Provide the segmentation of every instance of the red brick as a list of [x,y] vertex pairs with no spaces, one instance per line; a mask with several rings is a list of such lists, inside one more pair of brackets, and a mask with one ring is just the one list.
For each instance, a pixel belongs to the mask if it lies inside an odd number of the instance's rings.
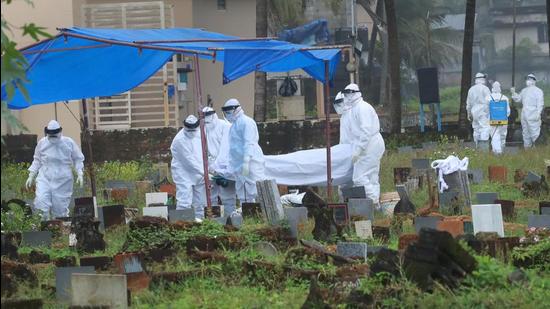
[[403,250],[407,248],[409,244],[410,244],[417,241],[419,238],[420,237],[416,234],[404,234],[399,237],[398,248],[399,250]]
[[449,233],[454,237],[465,234],[464,233],[464,225],[463,221],[455,220],[449,220],[445,221],[442,221],[438,222],[437,226],[437,230],[450,232]]

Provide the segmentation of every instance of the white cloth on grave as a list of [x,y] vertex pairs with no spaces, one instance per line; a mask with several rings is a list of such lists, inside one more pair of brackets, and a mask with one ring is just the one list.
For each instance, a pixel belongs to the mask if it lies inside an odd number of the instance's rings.
[[[303,150],[287,154],[275,155],[264,155],[265,163],[265,173],[266,179],[274,179],[279,185],[326,186],[327,181],[326,148],[319,148],[317,149]],[[339,144],[331,147],[331,160],[333,185],[340,185],[352,182],[353,168],[351,159],[352,153],[352,146],[349,144]],[[227,172],[226,163],[221,164],[216,164],[216,172],[228,179],[233,180],[234,178]]]

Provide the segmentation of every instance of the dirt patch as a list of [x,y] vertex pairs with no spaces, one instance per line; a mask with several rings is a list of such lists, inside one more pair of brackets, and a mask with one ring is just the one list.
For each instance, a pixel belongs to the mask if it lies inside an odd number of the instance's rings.
[[194,222],[182,221],[178,221],[174,223],[173,223],[170,225],[173,229],[183,231],[189,231],[194,227],[200,226],[201,224],[202,223]]
[[369,276],[370,268],[368,264],[355,264],[353,265],[348,265],[340,267],[336,270],[336,277],[341,281],[355,282],[358,279]]
[[76,266],[76,257],[74,256],[63,256],[65,257],[60,257],[53,260],[53,264],[54,263],[56,267],[69,267]]
[[192,260],[196,262],[203,262],[222,263],[227,262],[227,257],[217,252],[203,251],[196,250],[188,254],[188,257]]
[[271,242],[279,242],[285,239],[285,237],[290,237],[290,236],[286,230],[281,227],[265,227],[254,230],[253,233],[254,233],[261,237],[262,239],[263,240]]
[[1,292],[2,296],[9,296],[13,294],[17,289],[18,282],[23,281],[27,283],[32,286],[36,286],[38,282],[37,276],[30,266],[26,264],[7,260],[1,260]]
[[130,223],[130,229],[136,229],[155,228],[159,228],[166,227],[170,225],[167,219],[156,217],[144,216],[139,218],[138,218]]
[[30,264],[46,263],[50,263],[50,257],[49,255],[36,250],[32,250],[30,253],[26,254],[21,254],[20,257],[21,261]]
[[289,250],[286,255],[285,259],[287,263],[291,264],[295,263],[299,261],[311,261],[320,264],[324,264],[328,263],[328,257],[320,251],[305,247],[296,247]]

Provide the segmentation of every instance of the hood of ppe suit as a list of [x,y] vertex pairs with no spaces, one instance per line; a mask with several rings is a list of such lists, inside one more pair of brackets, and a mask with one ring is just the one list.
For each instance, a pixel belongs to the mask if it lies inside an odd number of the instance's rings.
[[236,99],[232,98],[227,101],[226,102],[222,108],[224,115],[225,119],[231,123],[234,123],[240,115],[244,113],[241,106],[240,105],[239,101]]
[[358,103],[362,101],[362,95],[357,84],[352,83],[347,86],[346,87],[343,92],[344,96],[344,104],[347,108],[351,108],[357,104]]
[[485,85],[486,83],[486,79],[484,78],[476,78],[475,80],[475,84],[481,84]]
[[491,88],[492,93],[496,94],[500,94],[501,92],[501,86],[499,82],[497,81],[492,84],[492,90]]
[[528,79],[532,79],[532,80],[536,81],[537,79],[535,75],[531,73],[532,74],[528,74],[526,78]]
[[337,114],[341,115],[348,110],[349,110],[349,107],[346,106],[344,102],[344,95],[341,93],[343,92],[338,92],[335,98],[335,100],[333,104],[334,106],[334,108],[337,113]]

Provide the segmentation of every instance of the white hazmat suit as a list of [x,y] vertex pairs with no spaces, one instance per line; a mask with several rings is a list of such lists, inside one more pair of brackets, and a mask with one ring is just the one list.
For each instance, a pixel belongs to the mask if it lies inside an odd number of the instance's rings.
[[256,183],[258,181],[265,180],[265,164],[263,152],[259,145],[259,135],[256,123],[253,119],[244,114],[239,102],[235,99],[230,99],[225,103],[223,109],[225,118],[232,123],[229,134],[229,165],[235,178],[237,195],[241,203],[246,202],[254,202],[257,194]]
[[544,106],[544,95],[542,90],[535,86],[536,82],[536,77],[532,74],[528,74],[526,82],[526,86],[518,95],[513,87],[511,90],[512,94],[512,99],[517,102],[521,102],[522,104],[521,118],[522,132],[525,149],[532,146],[540,135],[541,117]]
[[467,103],[466,107],[468,114],[468,119],[472,121],[473,134],[473,138],[476,145],[480,142],[486,144],[489,139],[490,130],[489,119],[489,106],[486,97],[490,95],[491,93],[489,89],[486,85],[485,75],[481,73],[477,73],[475,79],[475,85],[469,89],[466,103]]
[[[219,156],[227,156],[228,154],[226,150],[222,151],[222,147],[227,148],[226,144],[229,142],[229,132],[231,125],[228,121],[219,118],[212,107],[206,107],[202,109],[205,116],[205,124],[208,148],[208,161],[210,170],[215,174],[216,164]],[[219,197],[224,207],[224,213],[230,215],[235,209],[236,201],[235,182],[231,181],[226,181],[226,186],[219,184],[212,180],[211,198],[213,205],[216,205]]]
[[[506,141],[507,131],[508,125],[490,125],[491,130],[490,133],[492,151],[496,154],[501,154],[505,145]],[[494,101],[496,102],[501,101],[505,101],[507,105],[507,115],[509,118],[511,110],[509,104],[509,100],[506,96],[501,93],[501,87],[499,82],[495,81],[492,85],[491,94],[485,99],[489,102]]]
[[63,136],[61,132],[62,128],[57,121],[51,120],[45,129],[46,137],[41,138],[36,146],[32,164],[29,169],[29,176],[26,183],[27,188],[31,186],[36,175],[36,197],[34,201],[34,208],[41,212],[42,220],[47,220],[50,218],[64,217],[68,216],[69,206],[73,191],[73,175],[72,166],[76,170],[77,176],[77,182],[81,187],[83,184],[83,167],[84,157],[78,145],[71,138]]
[[199,120],[193,115],[189,115],[184,122],[184,128],[179,131],[173,140],[170,148],[172,153],[171,168],[172,177],[176,185],[176,196],[177,202],[176,209],[184,209],[194,207],[195,211],[195,216],[198,220],[204,218],[204,208],[206,204],[206,194],[204,178],[204,172],[202,156],[202,147],[199,128]]
[[361,92],[356,84],[349,84],[343,92],[345,109],[350,109],[342,114],[341,123],[341,140],[352,145],[353,179],[354,186],[364,186],[367,197],[373,200],[374,203],[379,203],[380,191],[379,177],[380,165],[380,161],[385,150],[385,146],[384,141],[380,133],[380,126],[379,119],[373,107],[362,99]]

